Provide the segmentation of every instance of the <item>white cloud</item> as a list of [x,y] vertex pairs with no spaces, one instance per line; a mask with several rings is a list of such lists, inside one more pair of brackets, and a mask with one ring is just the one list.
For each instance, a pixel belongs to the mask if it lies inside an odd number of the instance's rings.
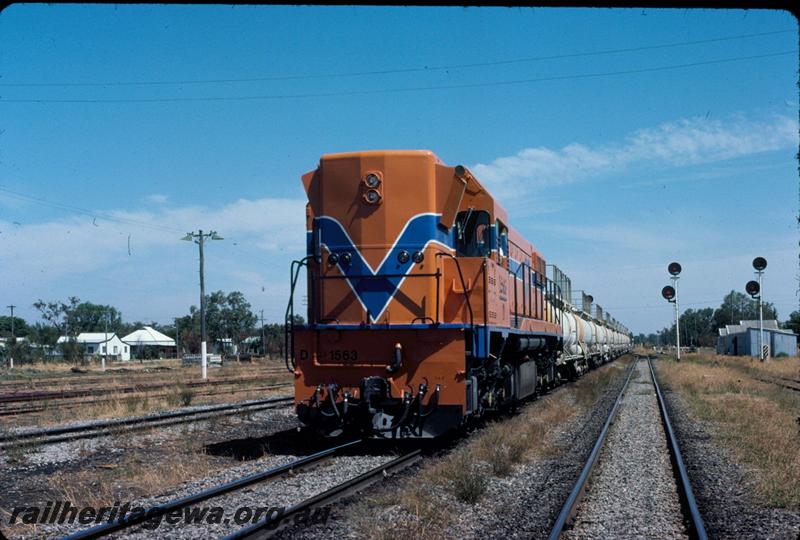
[[544,229],[564,239],[573,239],[585,241],[591,246],[604,250],[608,250],[610,246],[630,251],[647,252],[652,250],[654,246],[668,250],[679,250],[685,248],[685,243],[673,236],[665,236],[662,230],[645,230],[640,226],[635,226],[631,224],[605,223],[607,224],[595,224],[590,226],[576,225],[548,224],[537,226],[533,229]]
[[166,204],[168,201],[168,196],[161,194],[153,194],[146,197],[146,201],[157,204],[161,205],[162,204]]
[[[290,199],[239,200],[216,208],[195,206],[160,208],[150,211],[119,210],[106,212],[110,220],[81,216],[73,216],[46,222],[17,225],[0,219],[0,295],[16,298],[15,302],[30,304],[38,298],[65,298],[72,294],[97,303],[120,299],[118,307],[131,317],[151,320],[182,313],[195,301],[197,282],[197,248],[179,240],[187,231],[216,230],[226,239],[208,247],[206,276],[209,289],[261,291],[263,286],[268,294],[264,300],[285,306],[285,289],[278,294],[266,285],[276,280],[285,281],[291,259],[301,256],[305,251],[305,201]],[[166,310],[164,296],[182,297],[186,300]]]
[[725,121],[702,118],[690,118],[664,123],[656,127],[637,130],[621,142],[591,147],[576,143],[557,149],[542,147],[526,148],[511,156],[498,158],[487,164],[480,163],[471,167],[476,176],[498,195],[519,195],[536,188],[563,184],[618,171],[641,164],[675,167],[713,162],[787,148],[796,148],[798,144],[798,122],[787,116],[777,115],[760,121],[738,117]]

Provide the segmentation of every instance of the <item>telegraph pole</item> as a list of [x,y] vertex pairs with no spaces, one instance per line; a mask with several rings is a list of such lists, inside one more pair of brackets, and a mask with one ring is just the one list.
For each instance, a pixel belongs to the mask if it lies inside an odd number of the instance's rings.
[[266,359],[266,352],[265,331],[264,326],[263,309],[261,309],[260,312],[261,332],[262,342],[262,350],[264,358]]
[[180,339],[179,318],[175,318],[176,340],[176,357],[180,359]]
[[104,372],[106,369],[106,365],[108,350],[108,324],[109,312],[107,311],[104,318],[105,330],[105,340],[103,353],[101,370]]
[[199,229],[198,233],[189,232],[181,239],[187,241],[194,241],[199,247],[199,264],[200,286],[201,332],[201,361],[202,379],[207,379],[207,350],[206,331],[205,308],[204,269],[204,242],[206,238],[213,240],[224,240],[214,231],[206,233]]
[[[12,345],[15,341],[14,317],[14,310],[16,306],[14,305],[9,305],[7,306],[10,310],[11,314],[11,343]],[[9,369],[13,368],[13,357],[11,354],[9,357]]]

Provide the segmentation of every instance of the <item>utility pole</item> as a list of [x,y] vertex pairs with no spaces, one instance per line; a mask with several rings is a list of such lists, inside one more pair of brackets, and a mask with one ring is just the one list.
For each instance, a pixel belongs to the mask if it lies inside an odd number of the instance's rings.
[[[7,306],[10,310],[11,314],[11,343],[12,345],[15,341],[14,317],[14,310],[16,306],[14,305],[9,305]],[[13,357],[11,354],[9,357],[9,368],[12,369],[13,367]]]
[[176,340],[176,357],[180,359],[180,339],[179,318],[177,317],[175,318]]
[[206,331],[205,308],[204,268],[204,242],[206,238],[213,240],[224,240],[214,231],[206,233],[199,229],[198,233],[189,232],[181,239],[187,241],[194,241],[199,247],[199,264],[200,286],[201,332],[201,361],[202,379],[207,379],[207,350]]
[[266,352],[265,331],[264,326],[263,309],[260,310],[261,333],[262,341],[261,340],[263,357],[266,359]]
[[105,372],[106,368],[107,357],[108,351],[108,325],[109,313],[110,312],[106,311],[104,319],[105,329],[105,339],[103,351],[101,371]]

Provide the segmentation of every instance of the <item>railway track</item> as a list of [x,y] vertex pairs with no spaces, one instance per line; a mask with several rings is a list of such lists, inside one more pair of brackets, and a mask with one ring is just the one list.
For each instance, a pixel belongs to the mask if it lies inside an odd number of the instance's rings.
[[797,392],[800,392],[800,382],[793,379],[788,379],[783,377],[771,378],[760,377],[752,375],[749,375],[756,380],[777,386],[779,387]]
[[0,381],[0,396],[21,396],[29,392],[35,393],[42,392],[73,392],[85,390],[105,391],[132,386],[156,385],[161,384],[171,385],[186,384],[203,384],[214,383],[219,384],[239,382],[246,380],[280,377],[289,375],[285,369],[270,368],[266,369],[261,368],[246,372],[246,377],[241,374],[221,376],[213,373],[207,380],[198,379],[190,377],[186,380],[181,380],[181,373],[173,372],[141,373],[137,372],[91,376],[85,376],[36,378]]
[[116,434],[123,430],[130,431],[155,428],[204,420],[217,416],[225,416],[248,412],[255,412],[274,408],[293,402],[293,396],[282,396],[240,403],[211,406],[185,411],[178,411],[130,418],[100,421],[77,425],[26,431],[0,435],[0,450],[7,450],[13,447],[51,444],[89,438],[94,438]]
[[[149,508],[141,513],[128,515],[64,537],[67,540],[86,540],[99,538],[133,528],[149,520],[158,518],[167,514],[185,509],[202,502],[248,488],[257,484],[273,481],[286,475],[300,473],[317,466],[322,462],[342,453],[355,450],[359,445],[365,444],[366,440],[360,439],[339,445],[270,469],[260,472]],[[287,524],[292,523],[295,516],[305,511],[329,505],[414,464],[421,459],[419,449],[389,461],[365,473],[358,475],[327,490],[281,511],[275,511],[258,521],[230,534],[225,538],[263,538],[275,532]]]
[[[550,540],[598,535],[595,524],[602,523],[602,536],[617,536],[634,537],[653,533],[653,525],[678,521],[678,530],[670,533],[660,529],[656,535],[663,537],[686,537],[703,540],[707,538],[702,518],[697,507],[680,451],[650,357],[637,356],[621,390],[577,480],[559,514],[549,536]],[[630,459],[643,458],[642,462],[648,463],[656,461],[654,454],[665,446],[669,455],[667,481],[674,482],[674,486],[658,486],[658,473],[649,471],[631,470]],[[643,406],[637,405],[653,398],[649,390],[640,390],[632,395],[630,385],[633,375],[648,374],[653,388],[657,405]],[[663,430],[663,440],[648,439],[642,414],[650,415],[650,423],[658,422]],[[668,515],[671,510],[668,501],[653,504],[659,493],[674,494],[676,490],[678,500],[675,505],[681,514],[679,518]],[[626,424],[633,426],[633,441],[642,441],[646,448],[630,446],[621,447],[632,440],[623,438]],[[631,507],[631,502],[626,500],[629,491],[635,500],[637,490],[643,490],[640,508]],[[623,522],[633,514],[639,514],[640,520],[648,530],[636,530],[637,523]],[[615,428],[620,432],[615,440],[616,448],[605,447],[610,434]],[[621,408],[627,408],[626,417],[618,421],[617,416]],[[624,487],[613,488],[615,481],[623,481]],[[660,518],[656,514],[660,511],[668,514]],[[602,493],[611,487],[610,496]],[[614,506],[627,506],[619,511]],[[651,419],[657,414],[658,420]]]
[[[88,400],[60,401],[53,402],[45,399],[43,404],[36,404],[31,405],[11,406],[7,404],[0,404],[0,416],[17,416],[42,412],[77,408],[87,406],[92,406],[104,403],[117,402],[124,402],[142,399],[163,399],[168,397],[172,394],[163,392],[154,394],[150,393],[120,396],[115,395]],[[291,386],[294,382],[287,382],[255,387],[237,387],[230,389],[219,389],[205,392],[201,391],[194,393],[193,397],[204,397],[245,392],[266,391]]]
[[145,384],[99,388],[73,389],[14,392],[0,395],[0,404],[75,398],[107,395],[112,393],[117,394],[134,393],[179,386],[183,386],[187,388],[193,388],[252,382],[253,380],[257,380],[259,376],[252,376],[202,381],[197,380],[182,382],[176,381],[160,382],[153,384]]

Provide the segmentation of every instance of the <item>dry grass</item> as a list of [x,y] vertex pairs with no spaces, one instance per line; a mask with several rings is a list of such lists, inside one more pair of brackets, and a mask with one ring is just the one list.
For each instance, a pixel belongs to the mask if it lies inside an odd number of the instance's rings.
[[[64,391],[86,388],[108,390],[108,395],[37,402],[45,406],[45,411],[19,416],[0,417],[0,425],[43,427],[70,421],[115,418],[132,415],[152,413],[183,406],[212,404],[240,400],[254,399],[287,393],[291,387],[262,390],[256,389],[264,386],[292,381],[292,376],[288,372],[276,373],[273,365],[247,364],[233,364],[209,372],[209,381],[224,381],[232,378],[241,379],[219,385],[186,386],[186,381],[198,379],[197,368],[184,368],[156,373],[134,372],[122,374],[107,373],[103,375],[92,374],[90,379],[82,380],[81,376],[76,377],[31,379],[22,387],[0,387],[0,393],[31,390]],[[139,392],[123,392],[123,389],[162,384],[168,386],[160,388],[144,389]]]
[[623,373],[619,367],[613,365],[589,374],[578,381],[526,407],[516,416],[498,419],[478,431],[459,448],[443,458],[431,462],[396,489],[368,497],[362,502],[356,505],[351,516],[361,537],[382,539],[405,538],[437,539],[449,536],[448,528],[458,520],[459,505],[472,506],[481,501],[490,484],[499,478],[511,475],[520,464],[542,460],[559,454],[565,450],[558,438],[562,427],[585,413],[597,401],[609,384],[618,379]]
[[[124,502],[168,492],[188,481],[205,476],[229,465],[204,453],[200,444],[188,436],[159,444],[158,448],[151,448],[137,442],[128,434],[121,432],[117,439],[126,449],[123,457],[110,457],[108,462],[96,462],[91,466],[73,470],[56,471],[50,475],[47,481],[47,489],[33,500],[26,503],[32,505],[54,500],[69,501],[71,505],[79,508],[89,506],[97,508],[111,506],[117,501]],[[25,534],[40,538],[43,534],[34,526],[28,526],[18,522],[13,526],[3,531],[10,539]],[[94,453],[86,447],[76,450],[79,455]],[[9,510],[0,508],[0,517]],[[9,523],[5,519],[2,524]]]
[[800,414],[800,394],[753,378],[768,377],[789,373],[798,365],[796,359],[772,360],[763,364],[756,360],[752,365],[748,359],[699,355],[689,355],[680,363],[663,360],[659,362],[659,372],[666,386],[682,395],[696,418],[711,423],[715,439],[730,451],[753,475],[757,492],[756,500],[770,507],[800,509],[800,430],[797,425]]
[[160,452],[158,460],[150,459],[147,454],[131,449],[120,462],[106,465],[102,464],[93,469],[70,472],[58,472],[53,475],[51,485],[58,500],[67,500],[75,506],[91,506],[98,507],[107,506],[114,501],[131,500],[164,492],[194,478],[201,477],[218,468],[211,457],[196,449],[190,448],[183,442],[177,440],[167,452]]

